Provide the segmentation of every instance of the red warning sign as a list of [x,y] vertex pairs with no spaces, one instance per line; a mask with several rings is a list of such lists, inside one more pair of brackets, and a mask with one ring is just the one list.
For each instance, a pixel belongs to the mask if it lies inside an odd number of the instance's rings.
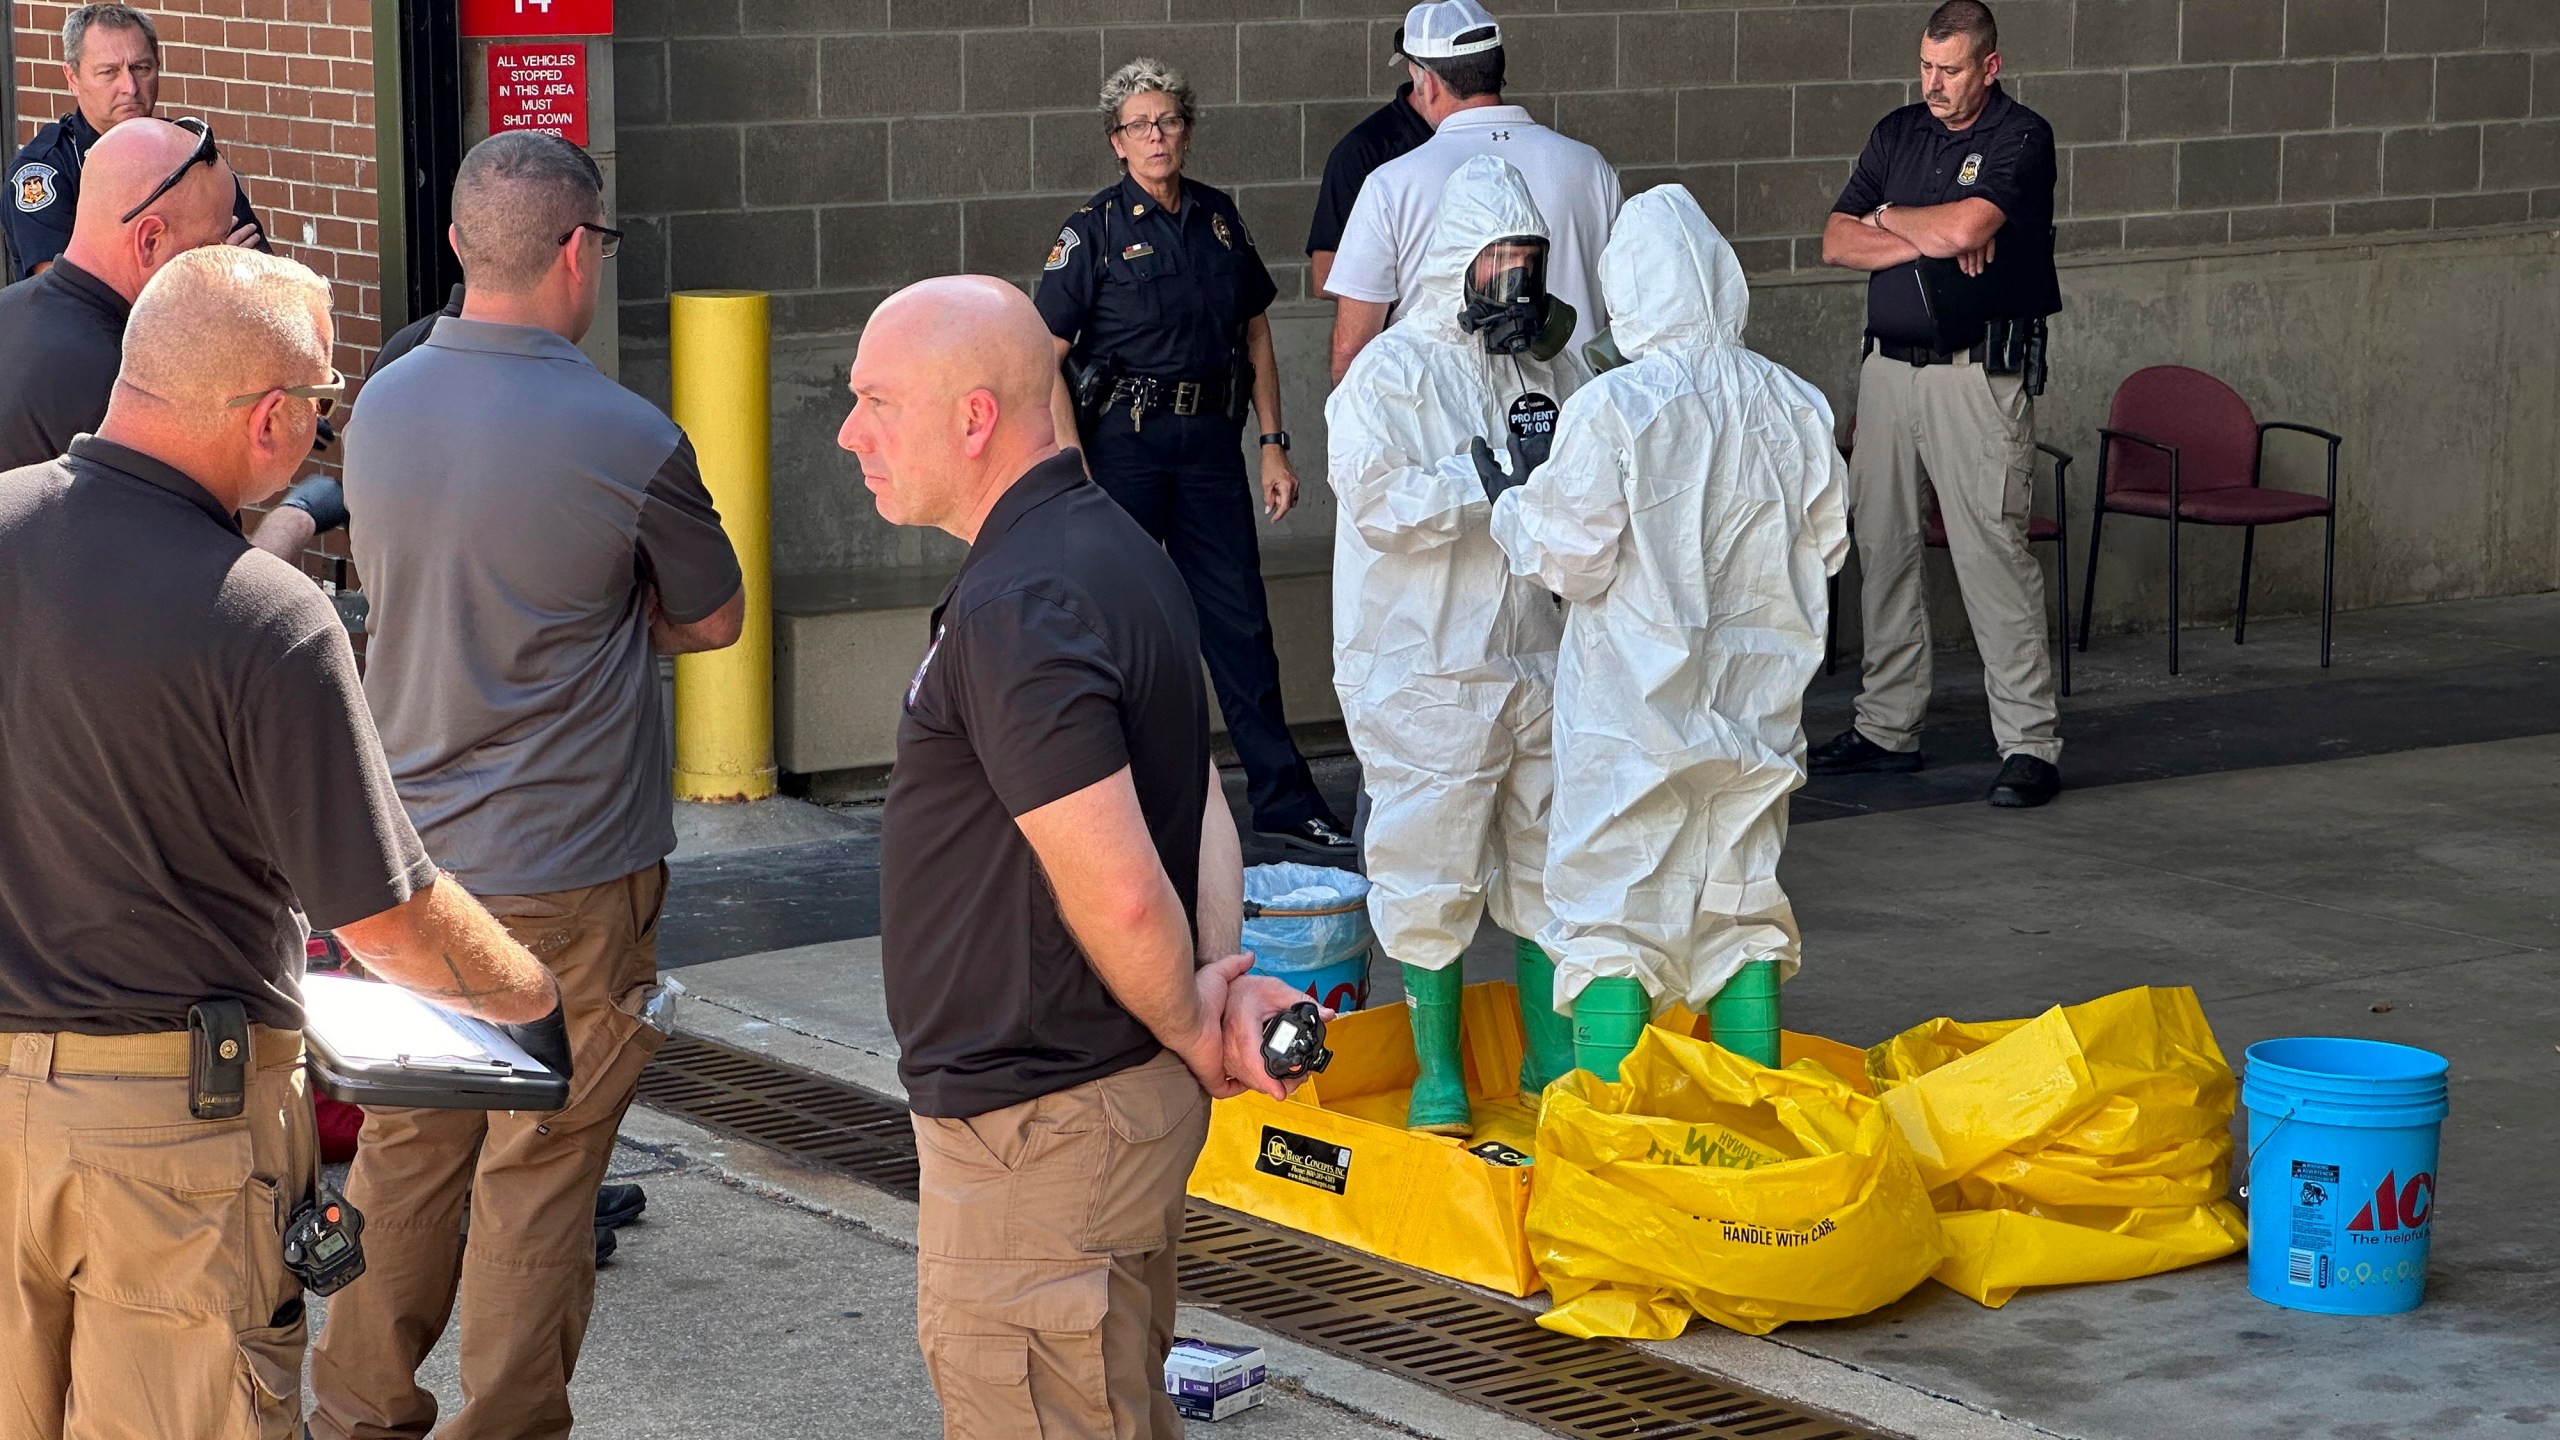
[[460,0],[459,33],[463,38],[483,38],[611,34],[614,27],[614,0]]
[[532,44],[500,44],[491,46],[488,58],[488,86],[491,133],[532,132],[553,134],[582,147],[588,143],[589,115],[586,46],[577,43],[543,42]]

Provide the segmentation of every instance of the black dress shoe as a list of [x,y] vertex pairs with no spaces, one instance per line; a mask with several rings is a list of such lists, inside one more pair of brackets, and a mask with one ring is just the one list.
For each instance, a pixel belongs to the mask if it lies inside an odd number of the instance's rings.
[[1852,726],[1808,752],[1808,769],[1812,775],[1841,775],[1867,773],[1911,773],[1923,768],[1924,756],[1920,751],[1894,752],[1875,744]]
[[595,1225],[608,1229],[618,1228],[639,1218],[647,1207],[647,1198],[642,1187],[635,1184],[608,1184],[600,1187],[595,1207]]
[[595,1228],[595,1266],[601,1269],[614,1255],[618,1247],[618,1238],[615,1229],[600,1225]]
[[2048,804],[2059,792],[2062,784],[2057,766],[2027,754],[2015,754],[2006,759],[1986,798],[1990,805],[2001,808],[2033,808]]
[[1318,816],[1281,830],[1256,830],[1257,836],[1275,841],[1287,848],[1329,859],[1349,859],[1354,857],[1355,849],[1352,838],[1329,816]]

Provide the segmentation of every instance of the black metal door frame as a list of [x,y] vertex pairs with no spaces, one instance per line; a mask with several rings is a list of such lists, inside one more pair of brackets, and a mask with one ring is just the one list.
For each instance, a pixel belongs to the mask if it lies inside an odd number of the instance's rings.
[[376,64],[379,186],[384,335],[442,307],[463,275],[447,242],[452,182],[465,149],[458,10],[454,0],[375,0],[376,55],[396,55],[396,65]]

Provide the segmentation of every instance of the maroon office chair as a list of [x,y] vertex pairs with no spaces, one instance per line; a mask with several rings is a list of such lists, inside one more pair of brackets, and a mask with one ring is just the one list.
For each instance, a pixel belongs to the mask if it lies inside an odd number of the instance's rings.
[[[2072,609],[2069,600],[2068,548],[2065,539],[2067,524],[2068,471],[2075,457],[2049,444],[2037,441],[2035,449],[2053,462],[2053,516],[2029,515],[2028,544],[2054,544],[2057,563],[2056,587],[2059,621],[2056,643],[2059,694],[2067,697],[2072,693],[2071,672]],[[1825,635],[1823,674],[1836,671],[1835,633],[1840,589],[1839,578],[1835,573],[1828,583],[1833,620]],[[1943,517],[1933,500],[1924,521],[1923,543],[1930,548],[1949,549],[1949,541]],[[1854,451],[1855,427],[1853,418],[1849,438],[1840,445],[1845,458]]]
[[[2255,528],[2319,517],[2325,521],[2319,664],[2330,666],[2334,597],[2335,523],[2340,435],[2294,422],[2258,422],[2246,402],[2223,381],[2184,366],[2156,366],[2129,375],[2114,395],[2108,426],[2102,426],[2098,492],[2086,568],[2079,648],[2087,649],[2103,519],[2110,512],[2169,520],[2169,670],[2174,676],[2180,670],[2180,530],[2186,523],[2245,528],[2234,641],[2244,643]],[[2268,488],[2261,485],[2267,433],[2279,429],[2324,439],[2328,446],[2325,496]]]

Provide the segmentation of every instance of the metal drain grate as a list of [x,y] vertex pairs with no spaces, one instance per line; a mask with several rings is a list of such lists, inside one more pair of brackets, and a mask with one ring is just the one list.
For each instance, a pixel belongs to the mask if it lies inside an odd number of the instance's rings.
[[[1437,1389],[1574,1440],[1874,1440],[1874,1432],[1776,1401],[1615,1342],[1582,1340],[1542,1329],[1521,1311],[1414,1271],[1193,1201],[1183,1236],[1178,1272],[1185,1300],[1222,1309],[1262,1328]],[[918,1194],[917,1162],[905,1107],[840,1081],[698,1037],[677,1034],[663,1045],[638,1086],[642,1100],[715,1130],[850,1175],[911,1200]]]
[[918,1163],[906,1107],[837,1080],[698,1037],[677,1033],[666,1040],[640,1078],[638,1097],[651,1105],[685,1117],[719,1133],[750,1141],[812,1164],[835,1169],[910,1201],[919,1196]]

